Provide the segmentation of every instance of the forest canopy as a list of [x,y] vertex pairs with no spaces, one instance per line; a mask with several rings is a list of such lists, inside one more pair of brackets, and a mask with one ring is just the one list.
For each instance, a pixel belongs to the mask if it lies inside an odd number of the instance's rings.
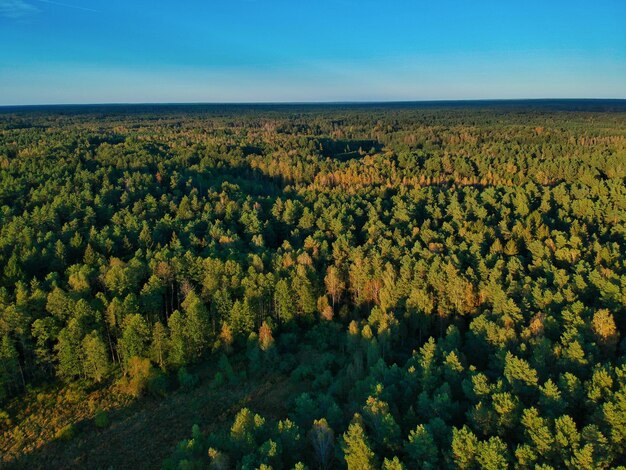
[[[541,101],[533,102],[304,106],[121,106],[0,109],[0,463],[42,469],[55,441],[71,447],[54,465],[133,468],[131,461],[91,460],[85,447],[91,436],[106,447],[116,421],[179,397],[205,394],[233,401],[211,419],[193,422],[181,436],[158,429],[142,429],[137,442],[147,442],[164,432],[166,444],[148,462],[133,456],[146,467],[244,469],[614,468],[626,463],[626,104],[622,101]],[[53,407],[45,397],[49,391],[100,399],[78,422],[79,399]],[[60,417],[35,425],[35,409],[47,407]]]

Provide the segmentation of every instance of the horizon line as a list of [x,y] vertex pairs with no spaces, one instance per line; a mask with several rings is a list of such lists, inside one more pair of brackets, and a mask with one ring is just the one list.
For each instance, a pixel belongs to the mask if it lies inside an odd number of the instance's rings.
[[18,104],[0,104],[0,108],[56,107],[71,106],[169,106],[185,105],[198,106],[206,105],[211,106],[230,105],[237,106],[246,105],[250,106],[275,105],[328,105],[407,104],[415,104],[426,103],[430,104],[445,103],[525,102],[568,101],[609,101],[626,102],[626,98],[586,97],[582,98],[576,97],[561,98],[547,97],[539,98],[478,98],[456,99],[379,100],[345,100],[293,101],[183,101],[126,102],[122,101],[117,102],[53,103]]

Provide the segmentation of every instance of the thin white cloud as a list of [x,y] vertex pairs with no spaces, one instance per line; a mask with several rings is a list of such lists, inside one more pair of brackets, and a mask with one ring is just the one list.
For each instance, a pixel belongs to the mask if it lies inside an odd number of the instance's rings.
[[0,16],[15,19],[22,18],[33,14],[39,12],[38,8],[22,0],[0,0]]
[[58,2],[50,0],[36,0],[42,3],[46,3],[48,4],[60,6],[85,11],[98,13],[101,11],[90,8],[69,4]]

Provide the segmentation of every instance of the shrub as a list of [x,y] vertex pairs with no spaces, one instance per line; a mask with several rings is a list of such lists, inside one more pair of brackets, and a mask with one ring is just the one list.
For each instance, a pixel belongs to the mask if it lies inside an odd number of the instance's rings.
[[137,397],[142,395],[148,384],[153,369],[149,360],[141,357],[134,356],[129,359],[127,372],[128,376],[123,378],[120,382],[120,387],[123,392],[131,395]]
[[74,424],[70,424],[65,426],[57,431],[55,437],[59,440],[68,441],[72,440],[75,436],[76,434],[76,430]]
[[179,385],[182,389],[187,391],[193,389],[197,385],[199,380],[197,376],[189,373],[185,367],[181,367],[178,371],[177,377],[178,379]]
[[0,427],[5,426],[3,425],[10,426],[12,423],[9,414],[5,411],[4,410],[0,410]]
[[109,416],[107,412],[102,410],[98,410],[95,415],[94,422],[96,427],[101,429],[105,428],[109,426],[110,422]]
[[147,388],[149,393],[154,396],[162,396],[160,397],[166,396],[169,385],[169,381],[167,375],[161,371],[153,369],[148,380]]
[[211,383],[211,387],[214,388],[218,388],[222,386],[225,382],[225,380],[224,375],[220,372],[219,371],[215,374],[214,378]]

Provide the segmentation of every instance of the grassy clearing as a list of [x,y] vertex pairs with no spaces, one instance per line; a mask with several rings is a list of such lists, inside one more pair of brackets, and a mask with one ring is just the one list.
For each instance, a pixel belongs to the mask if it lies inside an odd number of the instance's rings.
[[203,431],[215,431],[221,424],[230,422],[240,408],[247,406],[269,417],[283,417],[286,413],[285,406],[294,388],[284,376],[272,375],[256,380],[249,380],[239,385],[224,385],[216,389],[210,384],[215,372],[212,367],[204,367],[197,372],[201,382],[192,390],[177,390],[162,398],[147,397],[136,400],[124,394],[113,384],[99,390],[85,391],[76,387],[58,388],[29,393],[18,403],[12,403],[9,411],[21,409],[12,421],[20,425],[3,425],[0,466],[10,468],[115,468],[158,468],[164,458],[170,454],[176,443],[188,435],[193,424],[198,424]]

